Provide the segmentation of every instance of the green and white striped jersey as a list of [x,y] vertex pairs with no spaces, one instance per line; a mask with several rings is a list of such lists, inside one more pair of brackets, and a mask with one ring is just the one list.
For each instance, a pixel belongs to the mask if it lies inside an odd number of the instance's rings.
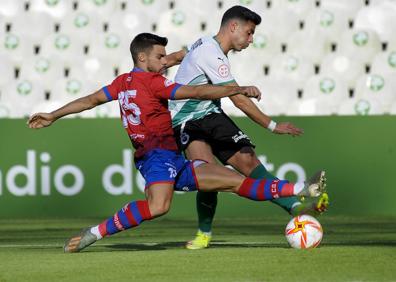
[[[179,68],[175,77],[175,82],[185,85],[196,85],[211,84],[218,85],[227,84],[235,81],[232,75],[228,58],[223,52],[218,42],[211,36],[201,38],[191,45]],[[172,117],[173,128],[190,120],[199,119],[211,113],[217,113],[221,112],[220,100],[205,100],[188,99],[184,100],[173,100],[169,102],[169,107]]]

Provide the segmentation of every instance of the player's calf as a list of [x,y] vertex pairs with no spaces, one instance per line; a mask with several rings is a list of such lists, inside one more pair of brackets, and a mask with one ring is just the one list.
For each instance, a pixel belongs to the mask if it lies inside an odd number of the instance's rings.
[[290,183],[286,180],[270,179],[258,179],[246,178],[237,190],[237,194],[243,197],[258,201],[263,201],[270,200],[278,198],[294,196],[299,196],[316,197],[320,196],[323,192],[325,188],[325,171],[318,171],[311,179],[304,183]]

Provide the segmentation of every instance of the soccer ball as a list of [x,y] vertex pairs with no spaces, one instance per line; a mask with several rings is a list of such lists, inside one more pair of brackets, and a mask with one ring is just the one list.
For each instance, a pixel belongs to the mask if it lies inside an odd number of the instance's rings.
[[317,247],[320,243],[323,236],[323,232],[322,227],[318,220],[311,216],[307,215],[300,215],[302,216],[297,216],[290,220],[286,227],[285,231],[285,235],[287,240],[291,247],[299,249],[304,249],[313,248]]

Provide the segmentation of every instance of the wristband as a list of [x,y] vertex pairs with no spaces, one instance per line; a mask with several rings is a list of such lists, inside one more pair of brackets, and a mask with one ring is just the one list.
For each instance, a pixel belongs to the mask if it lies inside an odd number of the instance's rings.
[[275,121],[271,120],[267,128],[272,132],[274,131],[277,125],[277,123]]

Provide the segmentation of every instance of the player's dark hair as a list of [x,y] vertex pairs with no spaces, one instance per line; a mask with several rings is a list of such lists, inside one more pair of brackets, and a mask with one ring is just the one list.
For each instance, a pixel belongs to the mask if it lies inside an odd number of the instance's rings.
[[142,52],[150,52],[154,45],[160,45],[165,47],[167,45],[168,41],[167,37],[162,37],[154,34],[148,33],[140,33],[133,39],[130,45],[130,52],[132,56],[133,62],[136,64],[138,61],[138,54]]
[[221,22],[221,26],[224,26],[229,20],[236,19],[246,21],[250,21],[254,23],[255,25],[259,25],[261,22],[261,17],[256,13],[252,11],[245,7],[237,5],[230,8],[224,13]]

